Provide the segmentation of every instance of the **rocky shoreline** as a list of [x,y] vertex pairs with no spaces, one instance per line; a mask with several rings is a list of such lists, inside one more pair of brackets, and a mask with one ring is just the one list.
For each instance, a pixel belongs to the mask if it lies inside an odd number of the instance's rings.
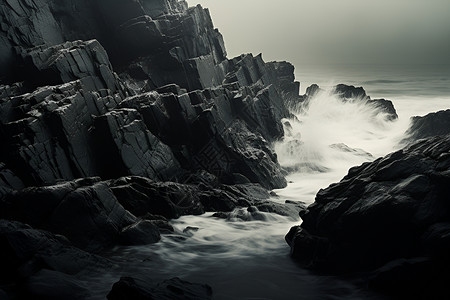
[[450,137],[448,128],[438,126],[433,129],[433,125],[447,122],[449,115],[448,110],[413,119],[408,136],[403,142],[409,144],[405,148],[369,163],[351,168],[346,176],[339,182],[319,191],[314,202],[301,215],[303,222],[300,226],[292,227],[285,240],[291,247],[291,255],[304,266],[324,273],[347,276],[358,276],[366,278],[365,282],[370,288],[395,298],[408,299],[446,298],[450,292],[446,283],[450,278],[448,227],[450,219],[448,200],[450,181]]
[[[199,6],[189,7],[185,1],[157,0],[72,0],[63,2],[54,0],[5,0],[0,2],[0,149],[0,246],[1,250],[0,298],[83,299],[91,294],[75,276],[88,268],[108,269],[112,264],[101,252],[116,245],[139,245],[157,243],[163,234],[174,232],[168,220],[182,216],[216,212],[215,217],[226,218],[236,208],[244,208],[257,219],[259,212],[270,212],[296,219],[300,213],[304,221],[300,227],[293,228],[287,237],[293,256],[310,267],[332,272],[343,273],[379,268],[395,259],[408,259],[407,267],[432,267],[444,256],[439,243],[445,243],[446,217],[444,199],[448,193],[448,138],[429,138],[373,163],[351,169],[342,182],[319,192],[316,203],[307,208],[302,203],[292,202],[282,204],[271,201],[270,189],[286,187],[285,171],[278,162],[273,144],[284,136],[285,119],[294,117],[289,109],[304,104],[321,88],[312,85],[303,96],[299,95],[300,84],[294,80],[294,68],[289,62],[264,62],[261,55],[244,54],[228,60],[221,34],[214,27],[208,10]],[[411,211],[409,204],[424,198],[431,204],[424,209],[441,211],[442,215],[424,215],[389,235],[384,232],[392,225],[372,227],[380,245],[412,230],[427,234],[425,243],[417,235],[398,238],[398,246],[392,254],[380,247],[383,255],[377,262],[368,254],[375,250],[355,232],[347,232],[348,227],[371,212],[378,223],[379,214],[391,213],[390,220],[398,217],[397,210],[421,215],[422,205],[413,206],[418,212]],[[210,286],[190,283],[175,277],[159,283],[144,282],[138,278],[125,277],[117,280],[107,299],[141,298],[151,299],[211,299],[213,291]],[[345,101],[356,99],[374,107],[390,121],[398,117],[390,100],[370,99],[363,89],[339,84],[335,91]],[[436,124],[426,119],[415,119],[408,140],[446,133],[432,129],[445,127],[446,116],[440,116]],[[374,287],[386,290],[386,279],[392,272],[392,268],[377,274],[370,282]],[[369,266],[359,263],[353,268],[355,254],[347,249],[359,249],[367,255],[359,257],[361,262],[376,262]],[[409,258],[401,256],[405,247],[414,252]],[[385,204],[400,194],[393,208]],[[379,199],[377,195],[381,191],[390,197]],[[367,198],[368,204],[358,202],[359,197]],[[348,211],[357,202],[359,208]],[[418,168],[407,168],[411,163]]]

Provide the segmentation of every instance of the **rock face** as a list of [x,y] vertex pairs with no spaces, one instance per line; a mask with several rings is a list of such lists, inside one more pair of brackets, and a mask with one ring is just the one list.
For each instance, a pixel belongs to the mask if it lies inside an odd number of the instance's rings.
[[[285,104],[299,99],[299,83],[294,81],[294,67],[288,62],[264,62],[261,55],[245,54],[232,59],[227,58],[222,36],[214,27],[208,10],[198,6],[189,8],[185,1],[171,0],[5,0],[0,2],[0,172],[0,242],[3,250],[0,288],[12,297],[81,299],[91,296],[85,285],[74,277],[80,270],[97,265],[98,254],[115,245],[143,245],[158,242],[162,234],[174,231],[167,219],[210,211],[229,213],[239,207],[253,207],[284,215],[296,215],[297,207],[288,208],[270,203],[268,189],[285,187],[286,181],[271,144],[284,135],[281,119],[291,116]],[[158,299],[211,299],[211,288],[174,280],[151,286],[148,292]],[[139,297],[148,297],[138,288]],[[121,294],[113,290],[111,298]]]
[[258,185],[252,184],[237,184],[232,186],[226,185],[186,184],[181,184],[170,182],[157,182],[141,177],[125,177],[115,180],[109,181],[108,184],[120,203],[128,210],[138,217],[145,217],[146,214],[159,215],[168,218],[177,218],[183,215],[195,214],[194,215],[202,214],[206,211],[217,211],[228,212],[240,206],[246,207],[258,203],[263,203],[268,200],[269,195],[265,189]]
[[8,179],[2,180],[2,192],[23,185],[28,186],[54,183],[58,181],[93,176],[113,178],[129,175],[144,176],[154,180],[176,181],[187,173],[204,170],[215,175],[224,183],[237,183],[237,177],[271,188],[284,187],[286,183],[270,143],[283,136],[282,118],[289,116],[285,103],[298,97],[299,84],[294,82],[293,66],[286,62],[265,63],[260,55],[255,57],[249,54],[227,60],[222,37],[214,28],[208,11],[199,6],[188,8],[186,2],[173,0],[149,1],[102,1],[72,0],[64,4],[53,0],[33,0],[25,3],[18,1],[6,1],[0,4],[0,19],[3,25],[0,35],[6,50],[2,52],[0,82],[0,137],[4,142],[0,154],[2,169]]
[[113,243],[119,234],[121,229],[135,222],[135,217],[123,208],[117,200],[109,187],[97,178],[67,182],[52,186],[27,188],[7,195],[0,203],[1,210],[0,217],[7,219],[14,219],[28,224],[35,227],[51,231],[65,236],[77,247],[90,251],[98,250]]
[[424,138],[435,136],[450,134],[450,110],[446,110],[428,114],[422,117],[416,116],[411,119],[411,124],[409,128],[406,133],[406,137],[407,136],[403,142],[407,143],[411,143],[417,140]]
[[[291,247],[292,256],[308,266],[334,273],[344,273],[377,270],[371,283],[375,287],[387,291],[391,288],[400,295],[413,294],[419,289],[427,290],[435,288],[440,291],[445,287],[440,285],[443,278],[449,278],[448,270],[450,258],[448,235],[450,216],[448,197],[450,190],[450,135],[420,140],[408,148],[396,152],[374,161],[350,169],[348,175],[340,182],[318,192],[315,201],[302,216],[303,224],[292,228],[285,238]],[[415,271],[414,276],[405,277],[405,282],[392,286],[389,279],[398,278]],[[411,289],[412,282],[421,283]],[[432,274],[426,270],[434,269]]]

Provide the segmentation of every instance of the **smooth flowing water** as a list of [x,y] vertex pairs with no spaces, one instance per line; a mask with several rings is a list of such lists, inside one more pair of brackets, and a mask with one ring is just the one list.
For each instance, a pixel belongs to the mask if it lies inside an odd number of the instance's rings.
[[[166,279],[177,276],[188,281],[206,283],[212,286],[215,299],[369,299],[378,297],[355,288],[354,284],[337,278],[314,275],[298,266],[289,257],[289,248],[283,237],[293,225],[300,224],[300,219],[292,219],[267,213],[265,220],[217,219],[210,213],[201,216],[185,216],[171,222],[178,233],[163,236],[161,242],[149,246],[117,248],[108,255],[118,263],[113,272],[105,274],[97,286],[94,282],[92,288],[98,292],[96,296],[105,295],[115,281],[121,276],[129,275],[155,281]],[[273,201],[295,200],[312,203],[318,190],[340,180],[351,167],[387,154],[397,149],[412,116],[450,108],[450,75],[444,71],[415,73],[410,70],[403,70],[403,75],[376,69],[373,73],[361,70],[363,77],[358,72],[336,73],[345,74],[345,78],[337,77],[336,82],[330,79],[334,72],[318,74],[311,71],[311,82],[346,83],[364,86],[371,98],[385,97],[393,101],[399,116],[398,121],[387,121],[384,115],[377,113],[373,107],[362,104],[358,101],[342,102],[334,94],[324,91],[313,98],[303,110],[295,112],[298,120],[289,120],[284,140],[275,145],[280,164],[290,171],[287,188],[274,191],[279,195]],[[297,74],[298,78],[308,78],[307,74]]]

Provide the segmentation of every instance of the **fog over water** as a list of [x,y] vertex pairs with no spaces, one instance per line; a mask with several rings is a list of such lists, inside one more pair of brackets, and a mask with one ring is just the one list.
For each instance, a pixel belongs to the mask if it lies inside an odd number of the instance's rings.
[[276,1],[236,0],[221,1],[217,0],[190,0],[189,5],[199,4],[210,9],[214,24],[224,36],[229,57],[233,57],[243,53],[263,53],[265,60],[287,60],[298,66],[302,64],[348,64],[352,63],[377,64],[450,64],[450,35],[448,34],[450,26],[450,0],[394,0],[339,0],[280,0]]

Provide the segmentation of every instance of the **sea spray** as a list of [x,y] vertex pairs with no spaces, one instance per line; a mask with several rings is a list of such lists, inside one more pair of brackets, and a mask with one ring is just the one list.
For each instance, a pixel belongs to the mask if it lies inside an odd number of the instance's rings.
[[284,120],[285,132],[285,138],[275,145],[279,162],[289,173],[290,185],[287,189],[276,191],[282,195],[291,199],[301,200],[309,203],[314,200],[314,196],[320,188],[326,187],[329,183],[338,181],[345,175],[349,168],[367,161],[371,161],[392,151],[399,147],[399,142],[410,121],[397,120],[391,121],[380,108],[362,99],[343,99],[332,90],[326,91],[322,90],[305,101],[294,113],[297,118]]

